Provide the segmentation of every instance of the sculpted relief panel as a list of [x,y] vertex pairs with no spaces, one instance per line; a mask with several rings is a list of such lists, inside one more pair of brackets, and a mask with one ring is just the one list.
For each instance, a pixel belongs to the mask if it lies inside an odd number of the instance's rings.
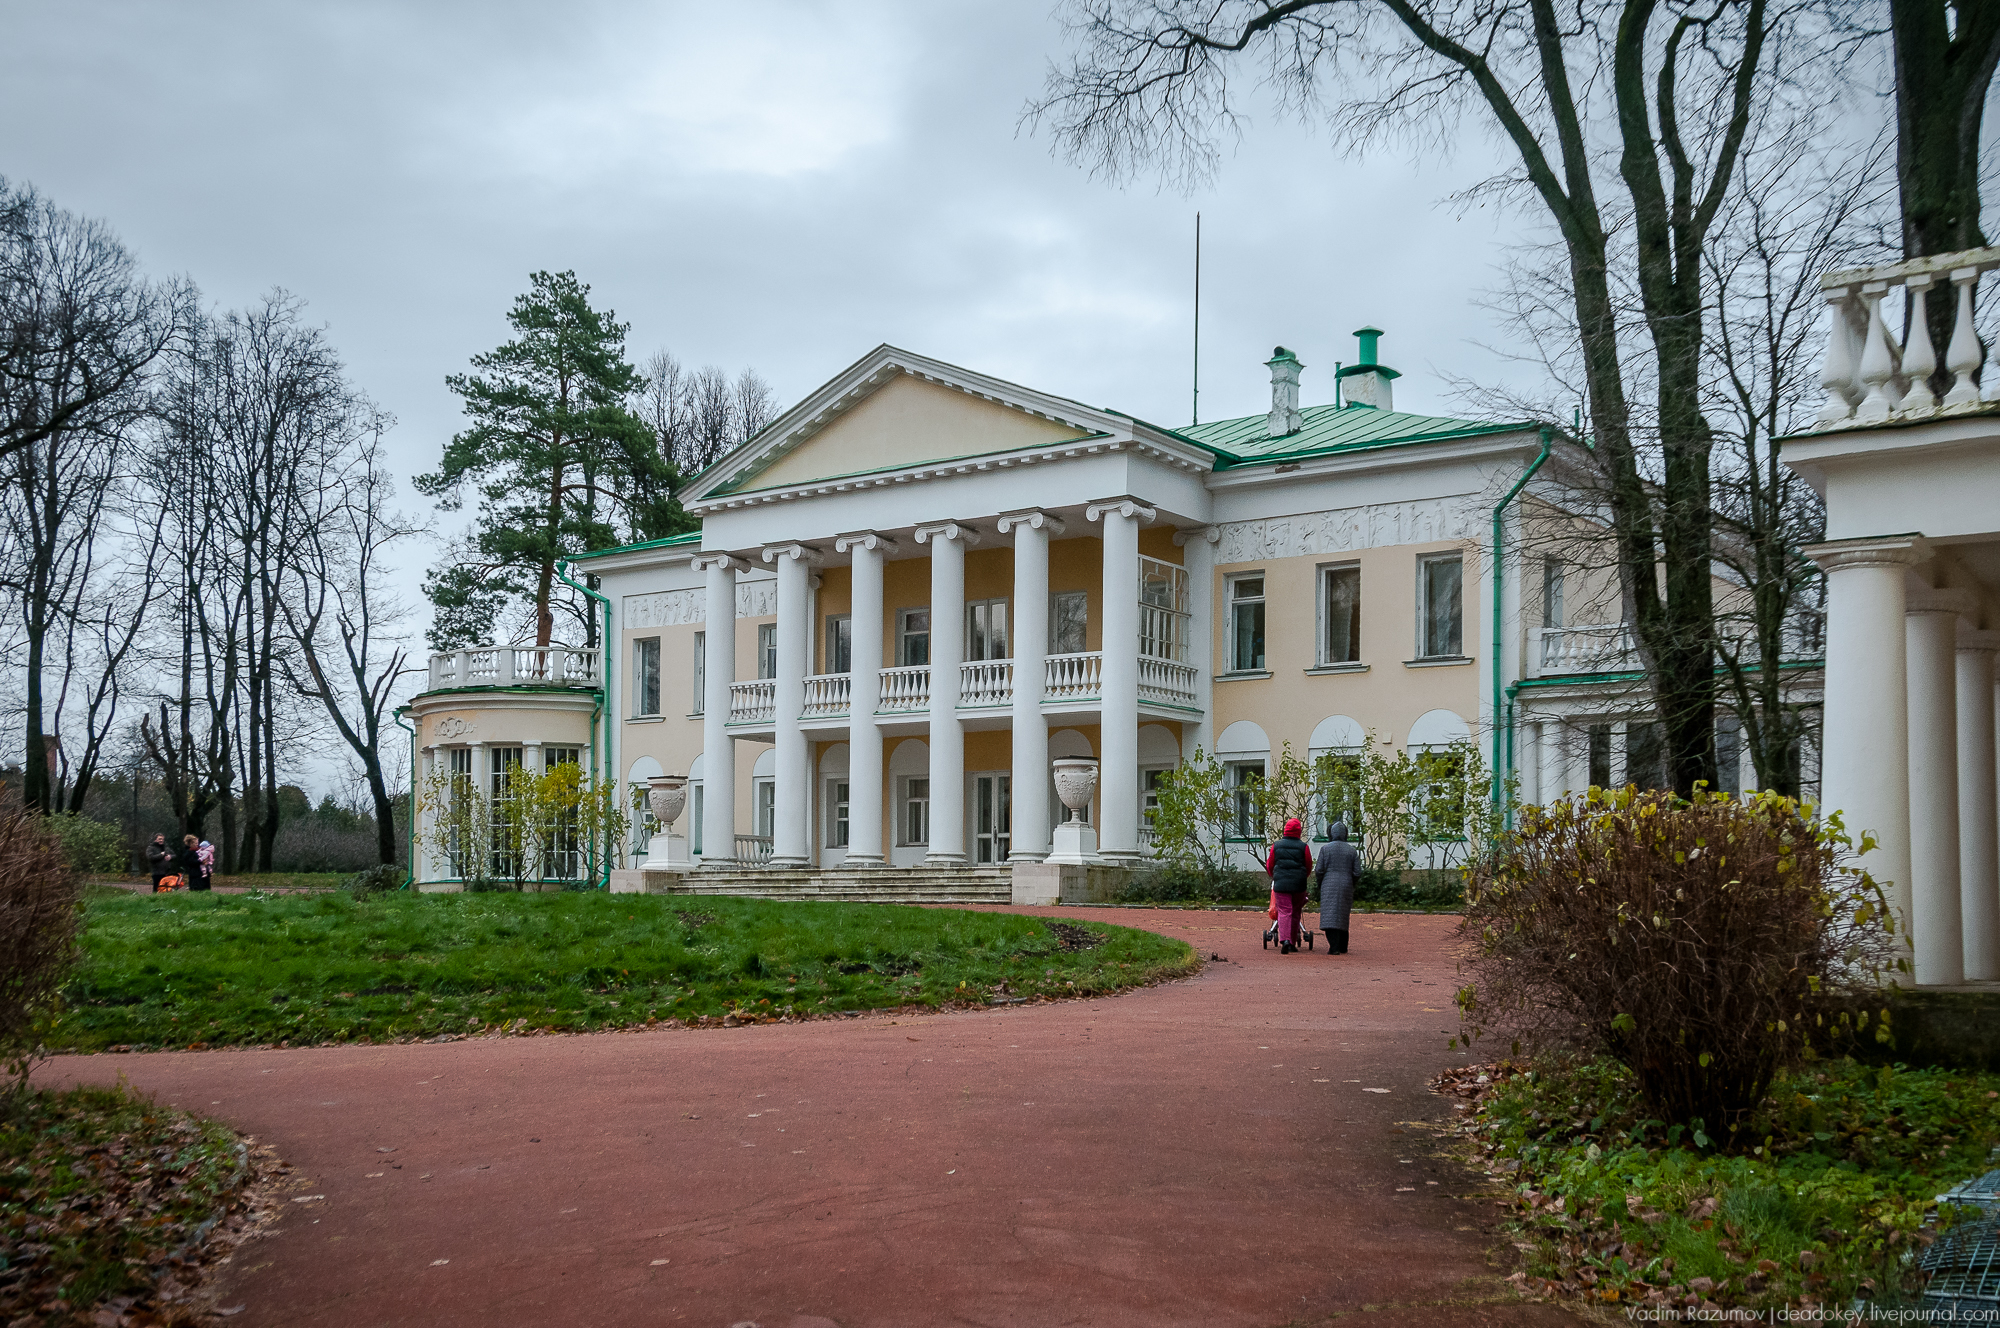
[[1444,498],[1370,505],[1283,517],[1221,524],[1217,562],[1232,563],[1274,558],[1314,556],[1347,553],[1378,547],[1472,538],[1477,534],[1477,518],[1469,499]]
[[[703,587],[623,596],[623,626],[628,629],[645,629],[704,624],[706,618],[706,592]],[[776,579],[739,583],[737,590],[737,616],[751,618],[773,616],[776,612]]]

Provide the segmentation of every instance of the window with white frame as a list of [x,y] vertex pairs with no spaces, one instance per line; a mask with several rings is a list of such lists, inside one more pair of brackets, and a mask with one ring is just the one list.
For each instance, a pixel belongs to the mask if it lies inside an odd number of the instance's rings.
[[1088,613],[1088,593],[1081,591],[1055,593],[1050,596],[1049,652],[1053,654],[1083,654],[1087,649]]
[[631,844],[630,852],[635,862],[649,855],[651,838],[661,828],[652,811],[649,787],[645,782],[634,782],[627,787],[630,806]]
[[1361,572],[1357,564],[1339,564],[1321,567],[1319,576],[1320,654],[1319,664],[1323,666],[1358,662],[1360,658]]
[[1231,816],[1231,837],[1254,841],[1262,838],[1262,788],[1265,775],[1265,762],[1261,760],[1230,761],[1226,768],[1226,784],[1230,800]]
[[691,795],[689,807],[689,842],[691,855],[699,855],[703,852],[704,800],[704,789],[702,784],[694,782],[691,786]]
[[1139,589],[1140,627],[1139,652],[1142,656],[1185,662],[1188,654],[1190,617],[1187,573],[1183,567],[1148,557],[1141,557]]
[[1262,572],[1234,575],[1227,580],[1230,643],[1229,669],[1234,672],[1258,671],[1266,668],[1265,632],[1266,628],[1265,580]]
[[825,673],[838,675],[852,672],[852,615],[833,615],[826,619]]
[[692,659],[693,691],[693,703],[691,713],[697,715],[705,713],[705,655],[706,635],[704,631],[693,634]]
[[898,819],[899,841],[904,846],[927,845],[929,826],[929,779],[921,777],[908,777],[902,780],[902,797]]
[[757,676],[760,680],[777,678],[777,625],[773,623],[758,624],[757,633]]
[[1464,653],[1462,602],[1463,558],[1459,553],[1421,558],[1418,570],[1419,657],[1462,657]]
[[660,714],[660,663],[661,639],[657,637],[635,639],[633,668],[634,684],[634,714],[640,716],[652,716]]
[[758,779],[753,781],[753,832],[756,837],[768,841],[773,837],[775,822],[775,781],[770,779]]
[[969,662],[1009,658],[1007,627],[1007,602],[1004,598],[967,602],[966,610],[965,660]]
[[1564,565],[1560,559],[1550,556],[1543,559],[1542,625],[1546,628],[1561,628],[1565,626],[1564,605]]
[[905,667],[929,665],[930,660],[930,612],[928,608],[908,608],[897,611],[897,665]]
[[825,802],[827,826],[826,846],[836,848],[845,848],[849,846],[850,827],[849,816],[850,807],[849,780],[842,778],[827,781]]

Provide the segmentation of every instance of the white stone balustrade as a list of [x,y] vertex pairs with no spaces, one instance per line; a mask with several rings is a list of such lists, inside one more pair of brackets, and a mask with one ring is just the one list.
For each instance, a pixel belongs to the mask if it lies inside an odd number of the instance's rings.
[[1011,704],[1013,691],[1013,662],[1010,658],[967,662],[961,665],[960,707],[1002,706]]
[[1540,629],[1539,674],[1599,673],[1638,667],[1638,658],[1630,625],[1621,623]]
[[881,670],[881,699],[878,713],[890,713],[928,710],[930,702],[930,671],[928,666],[903,666]]
[[1102,692],[1102,656],[1101,651],[1047,656],[1045,664],[1044,700],[1053,702],[1097,698]]
[[832,717],[846,715],[851,710],[852,686],[852,674],[839,674],[807,676],[805,684],[802,718]]
[[429,664],[429,686],[431,690],[462,687],[536,685],[588,688],[599,686],[601,661],[599,650],[554,645],[546,646],[492,646],[431,654]]
[[[1820,381],[1828,394],[1817,420],[1821,430],[1932,416],[1977,407],[1982,399],[1975,379],[1986,357],[1974,326],[1974,292],[1982,274],[2000,268],[2000,247],[1989,247],[1877,266],[1830,272],[1820,282],[1829,310],[1829,338]],[[1935,346],[1923,311],[1941,299],[1955,302],[1953,333],[1941,352],[1952,381],[1941,400],[1928,381],[1939,367],[1940,348]],[[1885,314],[1883,301],[1896,291],[1907,292],[1910,312],[1901,342],[1889,326],[1893,308]]]
[[776,711],[776,681],[771,679],[731,683],[730,691],[729,724],[773,722]]
[[1138,657],[1138,694],[1141,701],[1172,706],[1193,707],[1197,702],[1198,671],[1194,666],[1143,654]]

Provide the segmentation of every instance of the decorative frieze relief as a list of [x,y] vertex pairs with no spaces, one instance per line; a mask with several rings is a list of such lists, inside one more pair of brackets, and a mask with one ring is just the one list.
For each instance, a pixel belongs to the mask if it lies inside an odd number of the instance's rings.
[[1452,497],[1370,505],[1257,520],[1221,523],[1218,562],[1233,563],[1273,558],[1317,556],[1355,552],[1371,548],[1472,538],[1476,535],[1477,515],[1469,498]]
[[[704,624],[706,619],[706,589],[698,587],[686,589],[623,596],[622,620],[624,628],[636,630]],[[775,578],[737,584],[737,616],[751,618],[776,615],[776,585]]]

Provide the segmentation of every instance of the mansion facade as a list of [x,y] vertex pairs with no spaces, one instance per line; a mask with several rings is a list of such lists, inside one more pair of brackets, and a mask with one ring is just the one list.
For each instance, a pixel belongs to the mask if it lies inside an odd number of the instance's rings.
[[[1135,866],[1150,854],[1149,807],[1159,776],[1199,749],[1222,761],[1232,783],[1263,774],[1282,752],[1428,751],[1470,740],[1533,801],[1604,783],[1653,780],[1657,762],[1609,560],[1563,552],[1596,525],[1574,503],[1577,443],[1545,425],[1483,423],[1395,411],[1394,371],[1377,362],[1375,329],[1362,329],[1360,362],[1340,371],[1334,403],[1300,406],[1301,363],[1281,346],[1268,362],[1272,402],[1266,414],[1170,429],[883,345],[870,352],[692,482],[682,497],[700,532],[576,557],[568,574],[591,580],[601,604],[604,650],[494,646],[433,656],[430,686],[414,700],[419,779],[441,770],[498,782],[510,768],[584,759],[639,793],[661,775],[686,777],[685,847],[668,849],[642,814],[611,884],[640,889],[643,868],[816,874],[971,873],[1008,898],[1053,898],[1047,860]],[[1062,841],[1054,762],[1095,760],[1097,783],[1078,813],[1095,842]],[[422,888],[455,888],[454,864],[426,852],[416,872]],[[1747,756],[1724,735],[1725,788],[1752,783]],[[1806,660],[1796,685],[1811,704],[1819,675]]]

